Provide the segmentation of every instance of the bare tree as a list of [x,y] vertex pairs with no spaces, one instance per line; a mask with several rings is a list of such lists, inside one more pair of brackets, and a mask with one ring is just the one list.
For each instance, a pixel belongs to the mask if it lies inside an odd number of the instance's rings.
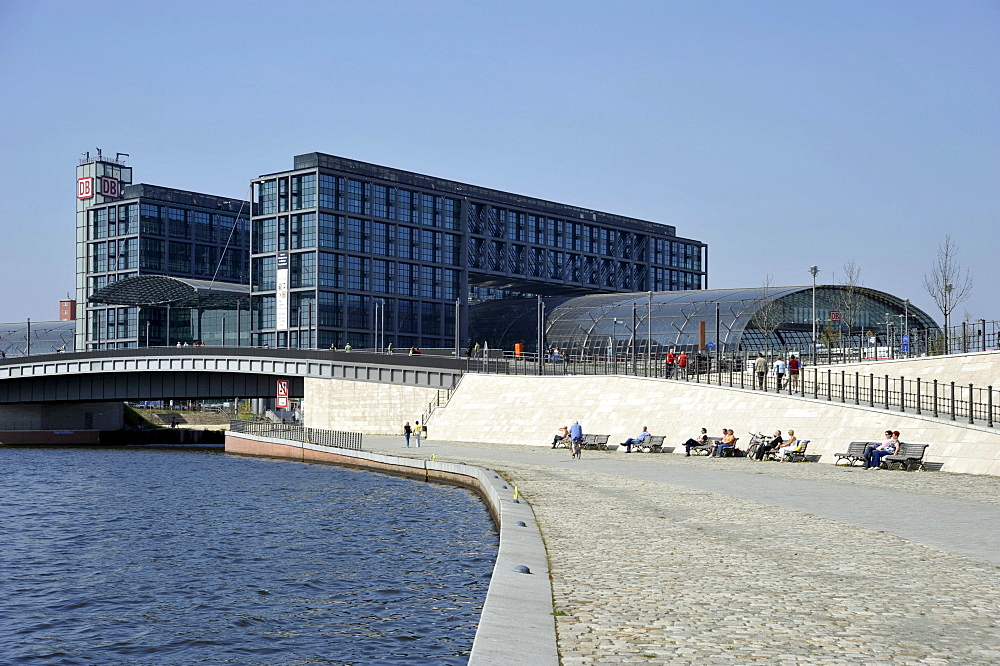
[[[862,292],[863,283],[861,277],[861,269],[852,260],[844,265],[844,276],[842,284],[842,289],[838,290],[838,306],[841,312],[841,322],[846,325],[848,338],[853,339],[852,333],[854,328],[857,324],[865,297]],[[861,343],[859,339],[859,355]]]
[[754,300],[758,310],[751,319],[753,326],[759,330],[764,338],[768,355],[771,351],[771,344],[774,339],[774,334],[782,322],[784,313],[773,297],[772,293],[774,289],[772,275],[767,275],[763,283],[760,297]]
[[[957,306],[969,298],[973,285],[972,279],[968,271],[963,269],[957,259],[958,245],[951,240],[950,235],[946,235],[943,245],[939,246],[937,253],[937,258],[929,273],[924,275],[924,287],[942,313],[944,318],[945,337],[947,341],[951,314]],[[946,344],[946,353],[950,353],[950,345]]]

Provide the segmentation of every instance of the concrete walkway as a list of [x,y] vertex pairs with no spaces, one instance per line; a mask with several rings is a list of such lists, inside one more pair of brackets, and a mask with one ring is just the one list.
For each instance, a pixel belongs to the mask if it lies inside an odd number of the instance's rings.
[[364,437],[366,450],[482,465],[501,471],[533,506],[549,553],[560,655],[563,664],[676,663],[943,664],[1000,664],[1000,479],[980,476],[874,471],[806,463],[756,463],[748,460],[586,451],[581,461],[570,460],[568,450],[543,447],[451,443],[426,440],[420,449],[405,449],[401,438]]

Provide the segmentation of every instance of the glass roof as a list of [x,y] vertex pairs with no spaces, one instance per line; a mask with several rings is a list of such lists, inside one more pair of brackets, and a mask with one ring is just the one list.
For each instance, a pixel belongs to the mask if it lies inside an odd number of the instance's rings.
[[93,303],[113,305],[138,306],[164,306],[198,308],[235,309],[248,300],[250,293],[249,285],[157,275],[141,275],[112,283],[94,293],[88,300]]
[[[835,285],[817,285],[815,311],[813,307],[813,287],[809,286],[700,290],[591,295],[558,299],[542,298],[546,311],[546,344],[581,353],[605,353],[612,348],[619,352],[633,349],[644,354],[647,348],[654,352],[672,349],[698,349],[705,345],[731,351],[766,349],[809,349],[812,344],[813,316],[814,311],[818,334],[821,329],[827,338],[847,340],[850,336],[902,326],[908,320],[910,329],[938,329],[935,323],[928,315],[897,297],[873,289]],[[510,346],[519,341],[534,349],[537,336],[536,298],[486,302],[470,309],[470,338],[488,340],[491,346]]]

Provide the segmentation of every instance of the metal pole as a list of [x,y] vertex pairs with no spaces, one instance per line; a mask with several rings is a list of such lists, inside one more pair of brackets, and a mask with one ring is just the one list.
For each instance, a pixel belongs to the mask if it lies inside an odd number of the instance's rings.
[[[652,293],[650,290],[647,294],[647,344],[646,367],[646,376],[648,377],[650,373],[651,360],[652,356],[651,314],[652,300]],[[984,345],[985,343],[985,323],[984,325]]]
[[905,377],[901,376],[900,379],[901,380],[900,387],[900,412],[905,412]]
[[987,390],[987,427],[994,427],[993,410],[993,401],[992,397],[993,387],[994,386],[990,385]]
[[27,318],[26,337],[26,356],[30,356],[31,352],[31,338],[30,340],[31,322],[30,317]]
[[922,405],[921,404],[921,378],[917,376],[916,383],[916,412],[918,415],[921,414]]
[[818,266],[814,265],[809,268],[813,279],[812,296],[812,342],[811,359],[812,365],[816,365],[817,324],[816,311],[816,277],[819,271]]
[[950,384],[950,420],[956,420],[955,399],[955,383],[953,380]]
[[461,300],[456,297],[455,306],[455,332],[454,336],[455,342],[455,349],[456,359],[461,359],[461,349],[460,336],[461,328],[460,324],[461,316]]
[[939,415],[938,402],[938,380],[934,378],[933,383],[933,415],[936,419]]
[[716,302],[716,309],[715,334],[715,361],[716,369],[719,374],[719,384],[721,384],[720,346],[721,348],[720,339],[720,303]]
[[635,301],[632,306],[632,328],[630,345],[631,343],[631,351],[632,375],[636,374],[636,363],[637,313],[637,307]]
[[969,420],[969,424],[974,424],[974,391],[973,384],[970,383],[968,386],[969,390],[968,396],[969,396],[968,404]]

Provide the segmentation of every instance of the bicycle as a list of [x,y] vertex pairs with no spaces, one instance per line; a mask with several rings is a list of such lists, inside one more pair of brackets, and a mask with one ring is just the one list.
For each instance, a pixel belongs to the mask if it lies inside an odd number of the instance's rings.
[[767,440],[767,436],[763,433],[756,433],[750,432],[750,442],[745,453],[745,457],[749,459],[757,460],[756,456],[759,448],[765,444]]

